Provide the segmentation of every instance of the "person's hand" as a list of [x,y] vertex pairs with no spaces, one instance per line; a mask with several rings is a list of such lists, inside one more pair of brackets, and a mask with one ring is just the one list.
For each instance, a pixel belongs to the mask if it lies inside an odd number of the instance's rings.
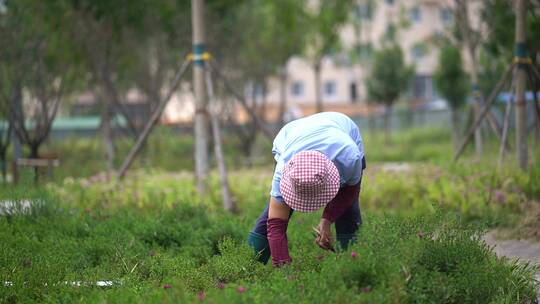
[[331,227],[331,222],[326,219],[322,218],[320,221],[319,225],[315,228],[314,229],[316,233],[316,237],[315,242],[321,248],[326,250],[335,251],[332,245],[333,239],[332,240]]

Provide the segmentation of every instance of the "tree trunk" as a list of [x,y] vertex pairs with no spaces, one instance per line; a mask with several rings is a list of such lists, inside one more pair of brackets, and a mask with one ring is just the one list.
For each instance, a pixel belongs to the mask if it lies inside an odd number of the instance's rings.
[[[30,144],[29,143],[30,153],[29,158],[34,159],[38,159],[39,157],[39,150],[40,144],[34,143]],[[37,183],[38,183],[39,177],[39,168],[36,166],[34,166],[34,182]]]
[[195,174],[197,186],[197,190],[200,195],[204,195],[206,191],[206,185],[209,168],[208,155],[208,132],[207,105],[207,98],[205,90],[204,67],[205,62],[202,59],[205,49],[205,29],[204,14],[205,5],[204,0],[192,0],[192,17],[193,39],[193,55],[198,58],[193,62],[193,79],[195,99],[195,108],[194,129],[195,147],[194,151],[195,165]]
[[0,143],[0,167],[2,175],[2,179],[4,183],[7,182],[7,151],[9,147],[11,138],[12,126],[11,122],[8,121],[8,127],[6,131],[5,129],[6,134],[4,139],[3,134],[0,138],[1,142]]
[[[471,79],[473,91],[475,120],[477,119],[481,112],[481,95],[479,91],[478,81],[477,50],[476,43],[471,36],[474,33],[470,26],[467,1],[463,0],[456,0],[458,12],[462,17],[459,23],[461,36],[462,34],[463,41],[471,59]],[[483,153],[481,132],[481,128],[477,128],[474,133],[476,157],[480,158]]]
[[5,183],[7,182],[7,155],[6,150],[0,152],[0,164],[2,176],[2,180],[4,184]]
[[[538,72],[537,67],[532,64],[529,68],[529,81],[532,91],[534,92],[533,97],[534,120],[534,125],[534,129],[535,137],[534,135],[535,141],[535,145],[538,146],[540,138],[540,110],[539,97],[538,92],[540,92],[540,72]],[[538,51],[537,55],[540,54]]]
[[[503,127],[501,139],[501,142],[499,150],[499,154],[498,167],[501,168],[503,160],[504,159],[507,145],[506,140],[507,142],[507,137],[509,125],[510,111],[511,113],[512,103],[510,99],[506,104],[503,122]],[[515,93],[512,89],[511,91],[510,91],[512,95]]]
[[317,60],[315,64],[314,65],[315,88],[315,107],[316,105],[315,112],[318,113],[323,111],[322,97],[321,94],[321,60]]
[[460,127],[460,123],[459,110],[452,107],[451,111],[452,131],[452,138],[454,150],[455,152],[459,148],[460,138]]
[[[18,158],[23,158],[23,151],[22,142],[24,142],[24,130],[22,130],[20,125],[22,120],[24,125],[24,118],[22,106],[22,90],[20,85],[15,85],[11,96],[12,108],[9,113],[11,119],[12,127],[12,131],[13,159],[15,163]],[[16,114],[18,112],[20,116]]]
[[[516,139],[516,150],[519,167],[523,170],[527,170],[528,165],[527,144],[526,107],[525,96],[527,72],[524,64],[519,63],[516,76]],[[525,46],[526,36],[525,30],[526,14],[526,0],[516,0],[516,56],[522,58],[526,56]]]
[[278,128],[281,129],[281,128],[285,123],[285,117],[284,117],[287,110],[287,72],[286,65],[284,65],[281,69],[279,77],[280,79],[280,103],[278,124]]
[[386,105],[385,108],[384,119],[385,139],[385,143],[387,144],[391,144],[391,121],[392,105]]
[[218,165],[220,175],[220,179],[221,185],[224,208],[226,211],[233,212],[237,209],[231,195],[228,180],[228,175],[225,163],[222,147],[222,140],[221,138],[219,122],[215,114],[211,114],[211,122],[214,141],[214,146],[216,158]]
[[[220,175],[220,179],[222,192],[223,204],[226,211],[232,212],[236,211],[235,201],[232,198],[228,178],[227,168],[226,168],[222,145],[221,130],[217,116],[216,110],[210,113],[210,119],[212,132],[213,136],[215,153],[217,163]],[[209,99],[213,99],[213,94],[211,86],[211,81],[210,76],[208,71],[206,77],[207,77],[208,95]],[[215,107],[215,98],[213,103]]]
[[111,126],[110,115],[110,111],[107,100],[103,99],[101,103],[101,129],[103,142],[103,146],[106,159],[107,179],[109,178],[109,174],[114,170],[114,165],[115,153],[113,137]]
[[103,64],[101,68],[101,80],[102,80],[105,93],[105,97],[109,100],[109,104],[116,108],[119,113],[125,118],[130,135],[136,140],[139,134],[137,127],[131,118],[126,109],[122,104],[120,100],[118,92],[111,78],[111,73],[107,65]]
[[234,212],[236,209],[235,203],[231,195],[228,179],[228,175],[222,147],[221,130],[217,116],[217,107],[216,100],[214,96],[212,80],[209,69],[205,73],[206,80],[207,95],[210,105],[210,109],[209,113],[214,143],[215,153],[219,171],[224,209],[230,212]]
[[537,88],[533,90],[535,98],[533,102],[534,103],[535,113],[535,127],[536,125],[535,132],[535,140],[536,144],[540,143],[540,106],[538,98],[538,92],[540,92],[539,88]]
[[[255,143],[257,134],[255,123],[252,119],[248,126],[248,130],[246,138],[245,136],[244,148],[244,152],[248,160],[248,167],[251,167],[253,165],[252,158],[252,154],[254,143]],[[257,114],[262,119],[264,119],[264,111],[263,102],[259,105],[257,102],[257,97],[255,89],[252,91],[251,102],[252,102],[251,107]]]
[[[473,81],[473,94],[475,95],[474,100],[474,116],[476,120],[479,117],[482,110],[481,101],[478,87],[477,83],[478,79],[477,72],[475,65],[473,62],[472,66],[471,73]],[[475,152],[477,158],[481,158],[483,153],[481,126],[475,130],[474,139],[475,137]]]
[[269,118],[265,117],[267,110],[266,106],[267,106],[266,86],[266,80],[263,78],[260,83],[260,84],[262,88],[262,96],[259,107],[259,116],[265,121],[269,120],[267,119]]

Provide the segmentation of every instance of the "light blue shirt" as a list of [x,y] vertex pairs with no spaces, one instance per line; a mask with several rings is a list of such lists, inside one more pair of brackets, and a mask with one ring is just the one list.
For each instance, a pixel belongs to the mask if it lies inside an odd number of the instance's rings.
[[276,165],[273,177],[270,195],[282,203],[284,201],[279,188],[283,168],[288,161],[299,152],[311,150],[319,151],[328,157],[335,165],[339,172],[341,186],[348,185],[356,185],[360,180],[362,175],[364,151],[363,143],[360,132],[356,124],[347,116],[343,114],[335,112],[323,112],[299,119],[293,121],[285,125],[280,131],[273,142],[272,152],[276,161]]

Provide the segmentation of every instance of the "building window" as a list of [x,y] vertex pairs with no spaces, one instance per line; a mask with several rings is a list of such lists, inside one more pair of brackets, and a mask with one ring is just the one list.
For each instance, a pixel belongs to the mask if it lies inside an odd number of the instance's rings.
[[359,19],[366,20],[370,20],[372,19],[372,15],[373,9],[372,11],[372,6],[371,2],[367,2],[369,3],[361,3],[356,5],[355,11],[356,17]]
[[432,79],[430,76],[424,75],[415,75],[413,81],[413,98],[417,100],[430,101],[433,97],[433,92]]
[[353,82],[351,82],[350,85],[350,93],[351,103],[357,103],[358,99],[357,84]]
[[371,43],[358,43],[360,44],[356,45],[356,51],[359,59],[362,60],[366,60],[370,59],[373,53],[373,47]]
[[294,81],[291,86],[291,95],[294,97],[300,97],[304,95],[304,86],[303,82],[299,81]]
[[416,23],[421,22],[422,16],[420,7],[416,6],[410,10],[410,19],[411,21]]
[[446,8],[442,8],[440,11],[440,17],[442,22],[446,24],[451,22],[452,20],[452,14],[450,10],[451,9]]
[[336,85],[335,81],[326,81],[323,86],[323,91],[325,96],[328,97],[334,97],[336,94]]
[[411,52],[412,57],[414,60],[418,60],[420,59],[426,55],[428,51],[427,45],[423,43],[417,43],[412,47]]

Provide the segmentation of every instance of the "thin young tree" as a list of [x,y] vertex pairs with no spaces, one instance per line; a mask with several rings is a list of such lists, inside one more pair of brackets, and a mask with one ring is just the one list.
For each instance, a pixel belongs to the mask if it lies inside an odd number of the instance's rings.
[[[281,127],[286,109],[287,95],[287,63],[289,58],[295,54],[301,54],[305,33],[304,20],[304,1],[292,0],[283,0],[261,3],[255,0],[245,2],[236,9],[235,27],[244,29],[241,36],[236,38],[238,42],[237,55],[236,60],[233,64],[235,73],[228,73],[229,78],[238,84],[237,87],[249,88],[247,93],[250,97],[250,107],[263,119],[267,104],[266,96],[269,79],[276,76],[279,80],[280,101],[277,113],[277,128]],[[240,137],[239,145],[246,156],[250,155],[259,131],[254,121],[250,118],[245,127],[239,127],[235,133]]]
[[435,84],[439,92],[449,103],[451,110],[452,137],[454,148],[457,149],[459,144],[460,116],[460,112],[466,102],[466,99],[469,92],[469,79],[468,75],[464,70],[460,51],[455,46],[447,45],[440,50],[438,62],[438,66],[435,72],[434,77]]
[[375,52],[370,74],[366,80],[368,98],[373,102],[382,104],[385,108],[384,117],[385,139],[386,143],[391,143],[391,118],[392,108],[394,104],[398,99],[407,89],[414,73],[414,68],[405,64],[401,48],[397,45],[389,46]]
[[7,182],[7,152],[10,144],[12,129],[12,125],[9,119],[8,120],[8,115],[7,100],[0,97],[0,168],[3,182]]
[[[527,131],[527,114],[525,93],[527,82],[527,71],[523,64],[519,64],[517,68],[515,79],[516,83],[516,106],[515,110],[516,128],[516,154],[519,167],[523,170],[527,170],[528,166],[528,154]],[[528,1],[524,0],[515,0],[516,20],[516,33],[515,37],[516,49],[516,56],[525,57],[526,53],[525,47],[526,43],[526,32],[527,4]]]
[[124,74],[129,83],[141,92],[145,102],[152,113],[168,91],[168,86],[174,77],[176,69],[183,61],[182,54],[186,55],[190,49],[191,38],[189,20],[189,1],[160,1],[147,7],[145,14],[141,15],[142,29],[137,31],[128,31],[124,33],[126,47],[128,51],[133,53],[133,57],[130,57],[129,65],[126,65]]
[[41,146],[48,137],[62,98],[70,90],[75,69],[71,65],[71,58],[64,44],[65,34],[62,30],[63,26],[62,20],[54,20],[49,18],[46,2],[21,1],[6,2],[6,12],[2,17],[0,32],[1,40],[11,47],[1,49],[0,56],[3,63],[1,66],[0,81],[3,85],[2,93],[4,105],[8,108],[8,118],[20,142],[28,146],[30,158],[39,158],[39,150]]
[[[483,98],[480,83],[481,70],[480,69],[480,48],[485,41],[485,33],[489,31],[483,18],[477,18],[478,21],[475,25],[473,15],[481,13],[480,9],[487,1],[454,0],[455,30],[454,37],[463,47],[470,60],[470,65],[469,65],[471,85],[474,101],[473,108],[474,116],[479,117],[483,103]],[[481,128],[478,128],[475,132],[475,148],[476,156],[480,157],[483,153]],[[499,138],[501,135],[501,128],[495,116],[490,112],[488,112],[488,121],[491,128]]]
[[270,34],[275,38],[271,38],[275,47],[274,58],[278,68],[274,70],[274,74],[278,74],[279,80],[280,102],[278,116],[279,116],[278,127],[284,126],[285,120],[285,114],[287,111],[287,99],[288,77],[287,64],[290,58],[294,55],[300,54],[304,46],[307,34],[310,29],[305,9],[305,1],[293,0],[282,0],[278,1],[273,1],[269,2],[271,19],[270,22],[274,22],[272,29],[274,33]]
[[311,63],[313,67],[315,82],[315,108],[317,113],[323,111],[323,106],[321,84],[321,75],[322,61],[326,55],[337,52],[340,47],[340,30],[343,24],[347,21],[353,2],[352,0],[342,0],[338,1],[332,0],[320,0],[312,7],[307,9],[309,23],[310,33],[308,33],[305,53],[308,59]]
[[[101,124],[100,128],[108,171],[114,169],[114,162],[116,157],[114,123],[117,115],[122,116],[127,124],[127,130],[132,137],[136,138],[139,131],[132,117],[128,112],[123,102],[127,92],[133,85],[133,77],[128,76],[131,67],[137,60],[137,51],[146,40],[145,22],[147,14],[157,5],[148,6],[149,2],[143,0],[131,1],[98,1],[83,0],[79,1],[68,1],[63,7],[70,36],[69,43],[87,72],[89,85],[93,90],[100,107]],[[141,43],[136,46],[130,44],[130,37],[137,37]]]

